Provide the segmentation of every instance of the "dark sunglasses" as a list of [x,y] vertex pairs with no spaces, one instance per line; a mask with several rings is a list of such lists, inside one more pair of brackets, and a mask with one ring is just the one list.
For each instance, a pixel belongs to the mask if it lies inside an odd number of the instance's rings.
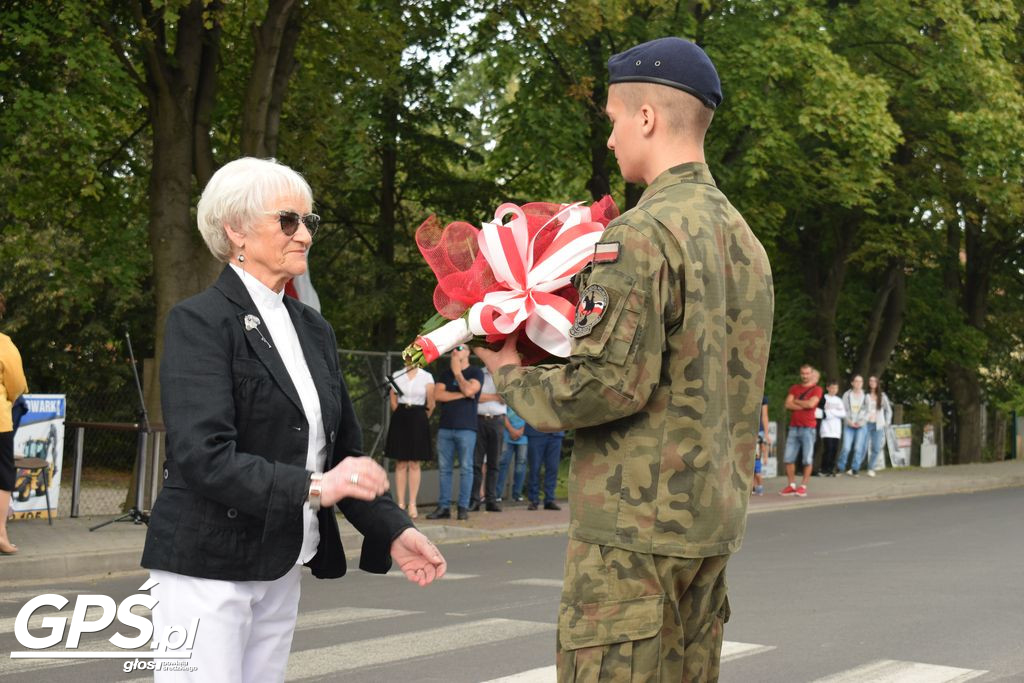
[[291,211],[278,211],[277,215],[283,233],[289,237],[294,235],[298,229],[300,221],[304,224],[309,232],[311,237],[315,236],[320,224],[320,216],[312,213],[304,215]]

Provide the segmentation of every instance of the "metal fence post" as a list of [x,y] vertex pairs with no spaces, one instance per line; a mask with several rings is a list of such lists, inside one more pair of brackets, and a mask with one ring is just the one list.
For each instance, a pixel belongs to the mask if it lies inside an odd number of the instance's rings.
[[76,519],[79,515],[79,511],[81,484],[82,469],[84,448],[84,427],[78,427],[76,430],[76,452],[73,476],[72,488],[71,517]]
[[161,438],[161,432],[154,432],[152,455],[151,488],[149,509],[151,510],[157,498],[160,480],[161,471],[160,464]]

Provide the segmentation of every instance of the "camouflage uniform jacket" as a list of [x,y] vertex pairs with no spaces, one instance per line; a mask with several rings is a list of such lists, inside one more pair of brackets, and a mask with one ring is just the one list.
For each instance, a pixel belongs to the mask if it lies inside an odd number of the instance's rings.
[[495,379],[499,392],[529,424],[544,431],[576,428],[569,484],[571,538],[643,553],[681,557],[705,557],[735,552],[743,537],[772,324],[774,299],[770,267],[765,251],[744,220],[718,189],[705,163],[686,163],[665,171],[647,188],[637,206],[608,225],[601,243],[618,242],[618,260],[593,263],[576,278],[582,295],[595,295],[605,303],[589,333],[574,329],[571,357],[566,365],[502,368]]

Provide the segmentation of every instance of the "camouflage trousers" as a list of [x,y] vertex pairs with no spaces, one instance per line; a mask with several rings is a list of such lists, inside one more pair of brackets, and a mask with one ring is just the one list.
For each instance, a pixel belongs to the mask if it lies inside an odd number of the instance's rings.
[[725,573],[728,555],[704,558],[681,558],[644,554],[570,539],[567,557],[558,628],[557,667],[559,683],[608,681],[649,682],[679,682],[718,681],[724,626],[730,614]]

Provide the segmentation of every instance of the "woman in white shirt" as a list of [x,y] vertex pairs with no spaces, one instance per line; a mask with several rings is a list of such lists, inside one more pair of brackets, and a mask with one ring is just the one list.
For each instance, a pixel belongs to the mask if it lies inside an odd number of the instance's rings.
[[[434,459],[428,419],[435,407],[434,390],[434,379],[429,372],[414,366],[407,366],[392,377],[393,384],[390,394],[390,404],[393,412],[385,450],[386,457],[396,460],[395,478],[397,491],[396,496],[399,506],[408,511],[410,518],[418,518],[417,499],[421,476],[420,462]],[[408,485],[408,506],[406,502],[406,489]]]
[[877,459],[880,454],[886,427],[891,424],[892,416],[892,410],[890,402],[883,390],[880,380],[874,376],[870,376],[868,382],[868,388],[867,401],[868,405],[867,440],[869,453],[867,475],[873,477],[878,463]]

